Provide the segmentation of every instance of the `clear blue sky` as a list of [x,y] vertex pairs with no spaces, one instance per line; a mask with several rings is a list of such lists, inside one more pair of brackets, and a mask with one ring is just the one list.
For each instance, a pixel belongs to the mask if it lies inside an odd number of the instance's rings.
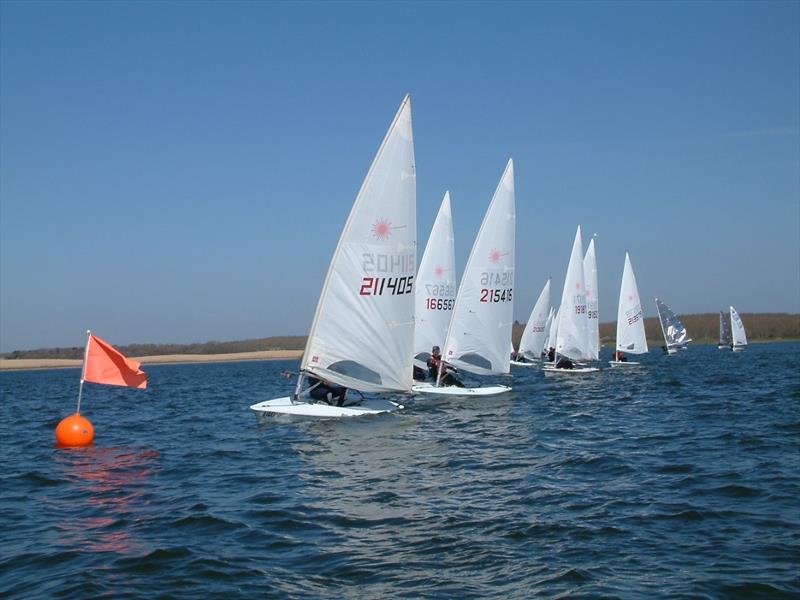
[[9,2],[0,3],[0,351],[82,344],[86,327],[114,343],[226,340],[307,333],[331,254],[365,173],[405,92],[412,93],[418,185],[418,234],[420,255],[445,189],[452,193],[458,268],[462,269],[483,215],[509,156],[515,160],[517,200],[517,258],[516,319],[525,320],[548,274],[559,297],[576,225],[582,224],[585,242],[597,232],[601,321],[614,320],[625,249],[630,252],[647,315],[654,316],[653,296],[661,297],[679,314],[715,311],[734,304],[740,312],[800,312],[800,2],[519,3]]

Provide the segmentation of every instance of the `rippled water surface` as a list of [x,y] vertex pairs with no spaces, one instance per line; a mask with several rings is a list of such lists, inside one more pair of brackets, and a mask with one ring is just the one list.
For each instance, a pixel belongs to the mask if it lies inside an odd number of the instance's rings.
[[259,422],[248,405],[289,392],[291,385],[278,374],[297,362],[261,362],[147,367],[151,388],[145,392],[87,384],[82,411],[95,424],[96,444],[89,449],[55,449],[53,432],[60,419],[75,411],[79,370],[0,373],[0,439],[3,467],[0,477],[0,597],[236,597],[556,597],[800,597],[800,345],[794,344],[752,345],[741,355],[698,346],[671,358],[651,353],[642,368],[566,379],[546,377],[538,370],[514,370],[513,393],[491,399],[404,399],[407,409],[391,415],[325,422]]

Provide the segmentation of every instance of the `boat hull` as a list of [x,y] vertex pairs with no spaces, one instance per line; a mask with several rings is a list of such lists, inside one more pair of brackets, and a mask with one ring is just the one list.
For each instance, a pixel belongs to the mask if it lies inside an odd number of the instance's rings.
[[288,396],[257,403],[249,407],[261,417],[272,417],[280,415],[302,418],[330,418],[355,417],[392,412],[404,408],[403,405],[387,400],[378,398],[366,399],[355,405],[339,407],[321,403],[310,403],[300,400],[292,402],[292,398]]
[[521,362],[512,360],[510,363],[511,366],[520,367],[532,367],[537,366],[538,363],[532,362]]
[[618,361],[610,360],[609,363],[612,367],[625,367],[632,366],[630,367],[640,366],[641,364],[640,362],[628,361]]
[[549,365],[545,365],[542,370],[546,374],[585,374],[595,372],[597,372],[601,369],[594,367],[578,367],[571,369],[556,368],[555,366]]
[[445,396],[478,397],[490,396],[510,392],[512,388],[500,385],[473,388],[452,386],[446,386],[438,387],[433,384],[427,383],[421,383],[412,386],[412,392],[422,394]]

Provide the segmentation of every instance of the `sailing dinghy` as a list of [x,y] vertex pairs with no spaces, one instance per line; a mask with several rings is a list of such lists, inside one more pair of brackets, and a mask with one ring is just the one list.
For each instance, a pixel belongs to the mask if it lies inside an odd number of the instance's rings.
[[691,341],[685,328],[679,319],[665,303],[656,298],[655,300],[662,330],[665,340],[668,355],[676,355],[679,349],[686,349],[687,345]]
[[612,367],[625,366],[637,366],[642,363],[619,359],[620,353],[633,354],[646,354],[648,350],[645,331],[643,313],[635,277],[629,256],[626,251],[623,274],[621,284],[618,311],[616,335],[616,345],[615,360],[609,361]]
[[[303,417],[349,417],[388,412],[403,408],[401,404],[380,398],[363,398],[359,392],[387,392],[406,393],[411,390],[414,328],[414,297],[413,288],[416,266],[416,185],[410,97],[406,95],[379,149],[356,198],[331,261],[308,338],[294,395],[253,404],[250,408],[263,416],[287,415]],[[303,391],[303,382],[308,377],[346,387],[350,393],[342,407],[312,400],[308,390]]]
[[[578,361],[594,360],[594,356],[588,338],[587,301],[584,277],[581,229],[578,225],[565,280],[558,317],[554,361],[542,367],[545,374],[563,373],[568,374],[581,374],[599,371],[596,367],[579,366]],[[558,368],[559,357],[566,357],[574,364],[573,368]]]
[[417,273],[415,292],[415,321],[414,364],[427,372],[427,362],[430,357],[433,346],[443,346],[455,301],[457,287],[455,269],[454,241],[450,195],[448,190],[445,194],[436,218]]
[[598,361],[600,348],[599,325],[599,301],[597,267],[596,259],[595,238],[593,237],[590,242],[583,261],[587,309],[587,345],[588,353],[593,361]]
[[718,349],[723,350],[731,349],[732,345],[731,330],[729,326],[727,318],[728,316],[723,311],[719,311],[719,340]]
[[546,339],[547,333],[548,318],[551,317],[550,294],[550,279],[548,279],[538,297],[521,337],[517,356],[522,356],[526,361],[511,360],[511,366],[530,367],[540,360]]
[[730,306],[731,329],[732,333],[732,345],[731,347],[733,352],[741,352],[747,345],[747,340],[744,325],[738,313],[734,307]]
[[[442,354],[444,361],[467,372],[484,375],[510,374],[509,348],[513,316],[513,295],[515,255],[515,205],[513,161],[509,160],[484,218],[470,254],[456,298]],[[435,383],[424,382],[414,385],[413,391],[426,394],[461,396],[488,396],[511,391],[510,387],[500,385],[471,388],[439,385],[439,380]]]

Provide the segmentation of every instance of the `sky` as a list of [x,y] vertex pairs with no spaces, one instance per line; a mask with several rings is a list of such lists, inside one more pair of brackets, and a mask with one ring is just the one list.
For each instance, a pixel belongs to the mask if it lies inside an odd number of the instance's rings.
[[0,3],[0,351],[84,344],[86,328],[113,343],[183,343],[307,334],[334,247],[362,181],[405,92],[412,96],[417,182],[417,220],[420,257],[444,192],[451,191],[458,271],[462,271],[474,238],[509,156],[515,163],[517,218],[515,318],[524,323],[547,277],[553,276],[554,297],[559,297],[577,224],[582,226],[585,245],[596,234],[601,322],[615,320],[625,250],[629,250],[647,316],[655,316],[655,295],[679,314],[719,311],[732,304],[741,312],[800,312],[800,2],[469,2],[4,2]]

